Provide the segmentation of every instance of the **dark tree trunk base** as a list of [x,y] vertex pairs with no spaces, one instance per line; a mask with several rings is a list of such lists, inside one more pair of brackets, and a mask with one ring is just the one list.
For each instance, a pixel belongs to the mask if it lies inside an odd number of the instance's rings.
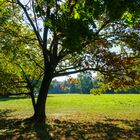
[[36,122],[45,123],[46,119],[46,115],[38,115],[34,114],[33,118]]
[[27,122],[40,123],[45,124],[46,120],[46,116],[33,115],[33,116],[24,120]]

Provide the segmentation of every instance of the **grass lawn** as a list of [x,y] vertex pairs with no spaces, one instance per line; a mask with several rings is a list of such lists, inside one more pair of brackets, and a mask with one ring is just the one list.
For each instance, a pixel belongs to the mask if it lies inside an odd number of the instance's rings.
[[124,139],[136,139],[140,140],[140,95],[133,94],[125,95],[127,94],[105,95],[99,95],[93,96],[95,95],[71,94],[64,94],[58,95],[50,94],[47,101],[47,105],[46,110],[48,118],[47,122],[45,126],[38,126],[25,123],[24,119],[31,116],[33,112],[32,106],[30,98],[16,98],[12,97],[8,99],[0,98],[0,139],[43,139],[78,140],[87,139],[92,140],[108,139],[119,139],[117,140]]

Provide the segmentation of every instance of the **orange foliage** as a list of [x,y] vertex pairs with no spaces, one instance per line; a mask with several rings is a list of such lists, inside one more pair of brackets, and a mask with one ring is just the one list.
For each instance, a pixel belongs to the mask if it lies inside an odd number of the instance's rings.
[[105,46],[109,43],[108,42],[107,40],[102,38],[103,39],[100,39],[96,41],[96,45],[101,46]]
[[75,84],[81,82],[76,78],[72,78],[71,76],[68,80],[69,83],[74,83]]

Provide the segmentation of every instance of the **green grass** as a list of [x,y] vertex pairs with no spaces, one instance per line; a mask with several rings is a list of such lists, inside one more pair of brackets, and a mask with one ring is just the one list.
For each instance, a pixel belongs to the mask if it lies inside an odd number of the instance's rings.
[[101,113],[111,115],[113,115],[117,113],[120,114],[125,112],[125,114],[128,113],[140,113],[140,95],[99,95],[101,96],[95,95],[97,96],[91,95],[52,95],[52,96],[48,98],[48,103],[47,101],[48,108],[47,112],[50,114],[57,113],[79,113],[83,113],[83,114],[87,113],[96,114],[94,113],[100,114]]
[[33,110],[30,98],[12,98],[14,97],[6,98],[0,98],[0,139],[48,139],[51,137],[59,140],[69,138],[70,140],[74,140],[78,139],[82,140],[89,139],[132,139],[140,139],[140,94],[133,94],[125,95],[127,94],[98,95],[68,94],[62,94],[58,95],[50,94],[47,100],[46,111],[48,118],[48,122],[45,127],[28,124],[28,126],[24,121],[24,119],[31,116],[33,114]]
[[[47,100],[46,111],[49,116],[52,115],[58,115],[62,116],[67,115],[77,115],[81,116],[85,115],[92,116],[96,116],[96,114],[98,118],[99,115],[103,117],[105,116],[108,117],[116,117],[127,118],[125,117],[132,119],[140,118],[140,95],[136,94],[126,95],[127,94],[103,95],[95,95],[97,96],[91,95],[82,95],[76,94],[78,95],[72,94],[68,94],[54,95],[50,94]],[[32,106],[30,98],[19,98],[21,99],[15,98],[11,98],[9,99],[0,99],[0,109],[12,109],[13,111],[13,115],[17,117],[25,117],[31,115],[33,112]]]

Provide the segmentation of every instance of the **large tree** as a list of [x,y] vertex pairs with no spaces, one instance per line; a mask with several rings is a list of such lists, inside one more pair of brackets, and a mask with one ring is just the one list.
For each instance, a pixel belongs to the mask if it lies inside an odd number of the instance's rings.
[[[127,75],[133,78],[127,70],[131,68],[135,63],[139,52],[139,39],[135,40],[135,46],[130,44],[131,37],[128,41],[127,37],[134,33],[139,38],[139,29],[135,27],[139,26],[139,21],[138,21],[140,13],[140,1],[138,0],[93,0],[25,0],[26,1],[18,0],[8,0],[7,3],[12,3],[13,11],[16,17],[16,12],[14,12],[15,7],[18,6],[21,11],[22,18],[20,19],[23,24],[28,26],[34,33],[38,42],[37,46],[42,53],[42,64],[38,67],[43,67],[44,71],[44,75],[35,107],[35,112],[32,118],[38,121],[45,121],[45,106],[49,87],[52,80],[55,77],[86,71],[88,70],[99,71],[105,75],[109,80],[113,80],[116,76],[119,77],[122,75]],[[113,50],[117,45],[118,52]],[[31,46],[30,49],[34,49],[36,46]],[[135,51],[135,60],[133,54]]]

